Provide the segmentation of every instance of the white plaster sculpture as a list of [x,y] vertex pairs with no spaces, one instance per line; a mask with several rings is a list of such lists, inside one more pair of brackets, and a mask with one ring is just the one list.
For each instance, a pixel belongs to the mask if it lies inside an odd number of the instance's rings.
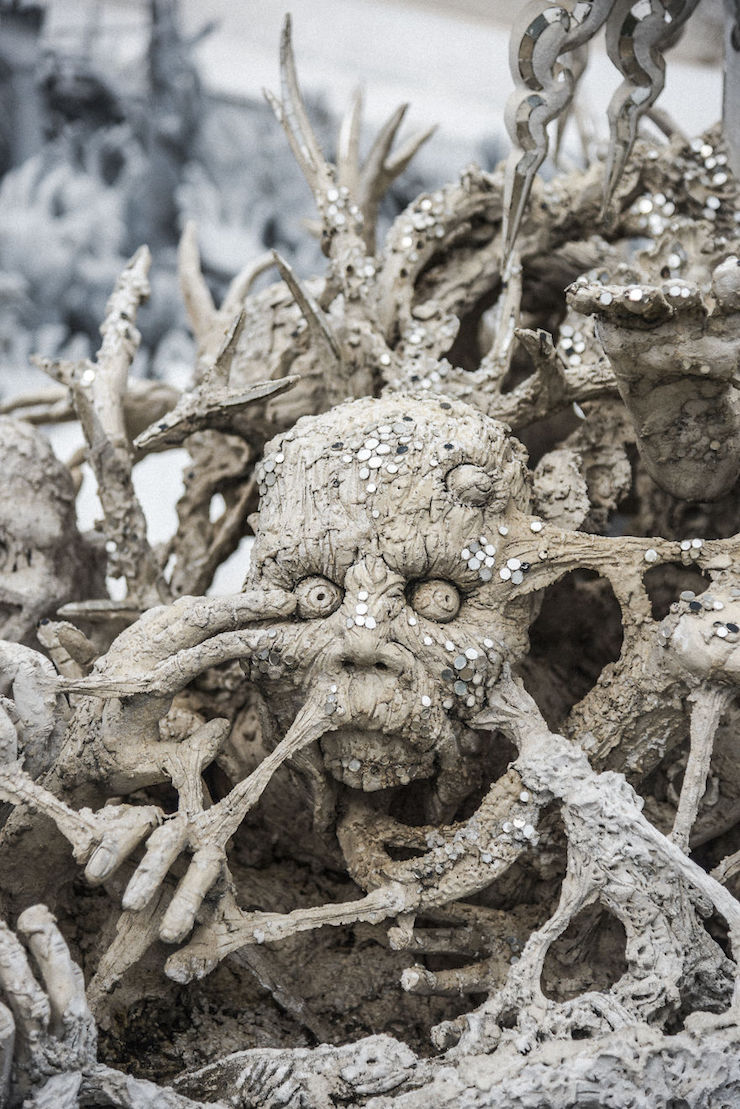
[[[37,594],[67,603],[38,629],[40,648],[0,643],[4,685],[0,741],[0,908],[0,1095],[9,1105],[372,1106],[720,1107],[740,1104],[738,680],[740,676],[740,546],[736,318],[740,294],[735,187],[718,134],[656,147],[640,140],[613,195],[610,227],[598,223],[606,168],[599,164],[532,189],[505,269],[504,175],[467,171],[459,183],[415,201],[376,248],[373,219],[381,191],[414,150],[390,151],[400,119],[392,120],[361,167],[356,104],[345,125],[337,167],[320,153],[298,91],[287,23],[282,46],[282,99],[271,99],[318,204],[328,273],[303,287],[277,257],[282,282],[252,297],[246,270],[217,310],[199,273],[194,228],[182,238],[181,278],[200,353],[193,389],[134,438],[127,375],[137,343],[136,310],[147,293],[148,252],[133,257],[112,295],[95,361],[46,365],[78,411],[101,494],[108,573],[126,579],[125,601],[103,601],[78,582],[69,594],[44,570]],[[164,550],[150,547],[130,473],[139,456],[185,443],[191,456],[176,534]],[[256,537],[244,590],[233,597],[203,596],[214,571],[249,528]],[[53,514],[45,493],[33,492],[26,507],[40,519]],[[214,493],[224,496],[223,516],[209,519]]]

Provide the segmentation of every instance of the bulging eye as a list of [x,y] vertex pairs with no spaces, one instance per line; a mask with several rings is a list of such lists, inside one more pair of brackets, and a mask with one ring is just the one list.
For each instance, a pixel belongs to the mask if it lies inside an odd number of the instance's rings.
[[461,602],[461,597],[455,585],[448,581],[441,579],[432,579],[415,583],[410,591],[410,602],[415,611],[425,618],[440,623],[444,623],[453,619],[458,613]]
[[335,611],[342,602],[343,591],[334,583],[328,579],[321,576],[313,576],[304,579],[296,586],[294,591],[297,598],[297,607],[298,615],[304,619],[313,619],[326,617]]

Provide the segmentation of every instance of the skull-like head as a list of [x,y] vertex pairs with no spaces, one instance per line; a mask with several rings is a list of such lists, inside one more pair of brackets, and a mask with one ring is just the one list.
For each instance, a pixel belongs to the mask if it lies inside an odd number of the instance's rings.
[[92,582],[99,577],[99,560],[81,537],[76,526],[73,483],[69,471],[55,456],[48,441],[29,424],[3,417],[0,421],[0,472],[3,476],[4,496],[0,504],[0,638],[33,643],[36,622],[69,600],[90,596]]
[[342,718],[320,743],[328,772],[347,786],[372,791],[432,776],[459,761],[471,734],[464,724],[482,708],[486,683],[497,676],[502,657],[519,658],[526,650],[528,598],[502,605],[508,583],[500,575],[509,530],[528,518],[529,492],[524,452],[505,427],[464,404],[439,397],[418,398],[395,394],[380,400],[366,399],[345,403],[323,415],[301,419],[291,431],[270,443],[258,471],[262,501],[247,587],[289,589],[297,596],[297,620],[274,634],[271,648],[259,651],[250,668],[283,727],[320,685],[326,688],[326,709]]

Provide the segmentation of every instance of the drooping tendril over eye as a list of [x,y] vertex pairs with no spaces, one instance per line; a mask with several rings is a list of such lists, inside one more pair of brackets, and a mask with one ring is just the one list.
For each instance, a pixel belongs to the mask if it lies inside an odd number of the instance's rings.
[[343,591],[333,582],[322,576],[316,575],[304,579],[296,585],[294,592],[297,598],[297,611],[299,616],[304,619],[314,619],[327,617],[335,611],[341,603],[343,596]]
[[455,585],[448,581],[441,579],[431,579],[415,583],[410,590],[410,602],[415,611],[424,618],[432,620],[438,623],[445,623],[453,619],[458,613],[461,602],[460,595]]

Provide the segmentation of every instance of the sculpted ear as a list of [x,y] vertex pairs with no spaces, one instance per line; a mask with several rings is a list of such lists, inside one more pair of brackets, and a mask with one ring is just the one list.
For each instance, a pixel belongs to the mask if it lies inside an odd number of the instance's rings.
[[590,510],[587,485],[581,469],[582,463],[581,457],[577,452],[567,449],[558,449],[545,454],[536,467],[533,474],[534,510],[540,517],[562,528],[575,530],[583,523]]

